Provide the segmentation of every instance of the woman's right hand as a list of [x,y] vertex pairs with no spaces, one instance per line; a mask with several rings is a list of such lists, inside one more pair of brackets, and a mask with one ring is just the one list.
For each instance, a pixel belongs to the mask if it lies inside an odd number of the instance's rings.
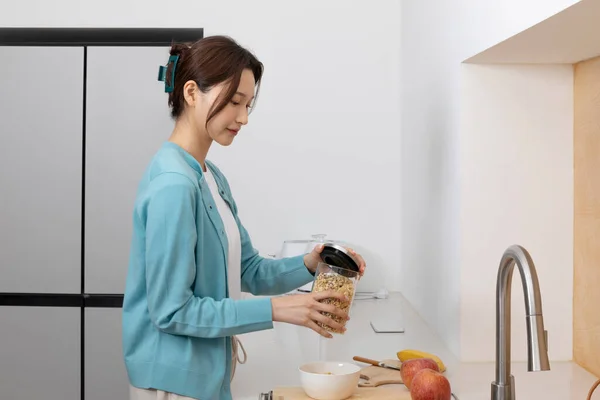
[[333,337],[329,332],[317,325],[317,321],[336,330],[344,330],[343,325],[320,313],[325,312],[338,316],[344,320],[349,320],[347,313],[331,304],[324,304],[319,301],[329,298],[334,299],[338,299],[344,302],[350,301],[343,294],[333,291],[324,291],[324,292],[290,295],[272,298],[273,321],[290,323],[296,325],[308,327],[323,336],[329,338]]

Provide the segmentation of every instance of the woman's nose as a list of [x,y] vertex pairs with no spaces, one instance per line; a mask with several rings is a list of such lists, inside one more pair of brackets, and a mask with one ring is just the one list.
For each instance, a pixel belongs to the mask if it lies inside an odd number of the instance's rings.
[[248,111],[245,107],[244,110],[238,114],[237,122],[243,125],[246,125],[248,122]]

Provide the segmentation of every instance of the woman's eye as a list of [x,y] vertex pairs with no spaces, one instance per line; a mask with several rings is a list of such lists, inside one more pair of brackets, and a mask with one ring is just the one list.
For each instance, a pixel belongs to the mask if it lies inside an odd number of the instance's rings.
[[231,101],[231,103],[235,106],[237,106],[241,104],[239,102]]

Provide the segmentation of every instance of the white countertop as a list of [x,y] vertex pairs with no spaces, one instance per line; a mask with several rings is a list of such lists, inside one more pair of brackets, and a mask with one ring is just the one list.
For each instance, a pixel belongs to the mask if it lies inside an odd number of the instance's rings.
[[[333,340],[322,339],[310,330],[286,324],[276,324],[275,329],[247,334],[240,337],[248,355],[247,363],[237,367],[233,388],[234,400],[256,400],[261,392],[267,392],[278,386],[300,386],[297,367],[304,363],[322,359],[350,362],[355,355],[376,359],[394,358],[397,351],[408,348],[423,350],[438,355],[447,366],[446,374],[454,392],[460,400],[489,399],[495,371],[495,363],[459,363],[400,293],[392,293],[388,300],[355,300],[345,335],[335,335]],[[518,400],[572,400],[584,400],[591,386],[597,378],[572,362],[556,362],[551,361],[551,371],[541,372],[527,372],[525,363],[513,363],[511,371],[515,378],[516,393]],[[405,328],[405,332],[377,334],[371,329],[370,320],[393,319]]]

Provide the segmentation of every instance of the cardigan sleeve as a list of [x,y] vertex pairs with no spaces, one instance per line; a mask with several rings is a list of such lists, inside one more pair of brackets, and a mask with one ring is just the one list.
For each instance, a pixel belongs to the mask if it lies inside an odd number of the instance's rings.
[[195,186],[186,176],[176,173],[163,173],[152,181],[145,213],[145,258],[147,303],[150,318],[158,329],[171,334],[210,338],[229,336],[272,328],[272,311],[270,299],[264,298],[237,300],[227,299],[217,300],[207,297],[202,298],[194,295],[192,287],[196,274],[195,254],[197,237],[195,207],[197,194]]

